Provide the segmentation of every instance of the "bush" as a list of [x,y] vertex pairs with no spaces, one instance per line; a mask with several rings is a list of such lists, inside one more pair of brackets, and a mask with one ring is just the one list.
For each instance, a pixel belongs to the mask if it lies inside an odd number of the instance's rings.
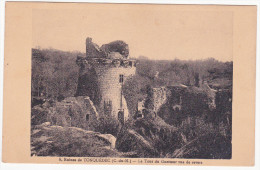
[[116,120],[111,117],[108,116],[104,118],[101,118],[98,120],[94,126],[94,130],[97,132],[99,132],[103,134],[112,134],[113,136],[117,136],[118,133],[120,128],[120,123]]

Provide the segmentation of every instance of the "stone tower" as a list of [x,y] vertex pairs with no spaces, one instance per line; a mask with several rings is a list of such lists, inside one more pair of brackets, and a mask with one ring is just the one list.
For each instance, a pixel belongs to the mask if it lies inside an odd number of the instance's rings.
[[100,47],[97,44],[93,43],[91,38],[86,38],[86,57],[77,57],[77,63],[80,67],[78,85],[77,89],[76,96],[89,96],[96,106],[100,116],[104,118],[110,116],[119,121],[123,124],[129,117],[127,104],[122,91],[122,86],[127,79],[131,76],[135,74],[136,68],[136,61],[134,60],[128,59],[129,49],[128,51],[128,46],[125,42],[121,41],[115,41],[108,44],[105,44]]

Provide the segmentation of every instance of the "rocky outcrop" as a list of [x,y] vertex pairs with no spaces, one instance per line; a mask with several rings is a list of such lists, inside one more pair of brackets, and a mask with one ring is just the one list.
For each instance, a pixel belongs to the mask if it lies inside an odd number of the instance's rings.
[[31,136],[31,155],[38,156],[70,156],[85,157],[89,156],[94,157],[121,157],[123,153],[120,153],[114,149],[115,143],[116,138],[109,134],[101,134],[97,132],[89,131],[80,128],[72,127],[65,127],[53,125],[49,122],[45,122],[45,123],[38,125],[32,127]]

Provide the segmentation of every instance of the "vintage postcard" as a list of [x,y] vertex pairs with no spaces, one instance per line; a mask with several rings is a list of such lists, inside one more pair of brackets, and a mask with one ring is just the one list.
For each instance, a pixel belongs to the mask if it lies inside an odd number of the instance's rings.
[[195,5],[121,4],[64,3],[6,2],[4,81],[3,149],[3,162],[28,163],[117,164],[126,164],[217,166],[253,166],[255,150],[255,71],[256,49],[256,6]]

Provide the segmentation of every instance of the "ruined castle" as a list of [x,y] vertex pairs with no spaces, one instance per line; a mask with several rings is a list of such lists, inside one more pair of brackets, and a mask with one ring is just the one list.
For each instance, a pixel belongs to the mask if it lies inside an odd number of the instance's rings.
[[76,96],[89,96],[95,105],[99,113],[99,117],[103,117],[110,116],[123,123],[129,118],[127,104],[122,91],[122,87],[125,81],[131,76],[135,74],[136,70],[136,61],[128,58],[129,50],[128,45],[124,42],[120,40],[105,44],[100,47],[97,44],[93,43],[91,38],[86,38],[86,57],[82,57],[78,56],[77,61],[76,61],[80,68]]

